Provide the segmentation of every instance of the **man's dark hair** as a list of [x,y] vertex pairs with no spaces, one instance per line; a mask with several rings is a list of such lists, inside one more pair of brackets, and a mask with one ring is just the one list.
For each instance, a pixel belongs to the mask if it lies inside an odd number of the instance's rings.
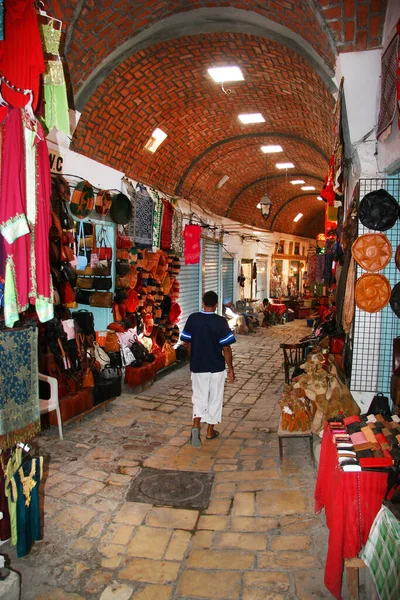
[[207,291],[203,296],[203,302],[205,306],[210,308],[216,306],[218,303],[218,295],[213,291]]
[[270,302],[268,298],[264,298],[263,300],[263,304],[266,304]]

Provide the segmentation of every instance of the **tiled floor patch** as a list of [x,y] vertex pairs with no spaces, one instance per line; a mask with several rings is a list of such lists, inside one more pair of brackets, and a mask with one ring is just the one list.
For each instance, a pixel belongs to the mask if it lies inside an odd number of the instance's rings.
[[127,493],[126,501],[131,502],[141,502],[173,507],[193,509],[207,509],[214,478],[214,473],[196,473],[185,471],[179,471],[144,468],[132,482]]

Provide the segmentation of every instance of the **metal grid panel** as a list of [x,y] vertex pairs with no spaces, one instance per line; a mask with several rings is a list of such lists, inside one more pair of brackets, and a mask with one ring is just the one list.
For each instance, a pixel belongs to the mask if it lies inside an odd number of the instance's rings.
[[[356,307],[354,325],[353,355],[351,379],[351,391],[374,392],[381,391],[389,395],[390,387],[390,379],[392,368],[392,343],[394,338],[400,335],[400,321],[388,305],[382,311],[373,314],[362,311]],[[383,179],[361,179],[359,183],[359,196],[360,200],[369,192],[384,188],[400,203],[400,177]],[[393,247],[393,255],[389,264],[381,272],[389,281],[392,289],[400,279],[400,273],[396,267],[394,257],[397,247],[400,243],[400,231],[399,220],[392,229],[384,232]],[[368,233],[375,233],[359,223],[358,236]],[[357,265],[356,274],[358,279],[365,271]]]

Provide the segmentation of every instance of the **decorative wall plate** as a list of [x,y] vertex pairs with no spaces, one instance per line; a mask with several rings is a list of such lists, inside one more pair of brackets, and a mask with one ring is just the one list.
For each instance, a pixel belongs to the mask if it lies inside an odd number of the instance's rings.
[[364,226],[370,229],[380,231],[386,231],[394,226],[399,215],[399,206],[395,198],[384,189],[380,189],[366,194],[361,201],[359,206],[358,213],[359,219]]
[[392,247],[387,237],[383,234],[376,233],[374,234],[366,234],[361,236],[355,240],[352,246],[352,253],[353,257],[360,266],[362,268],[367,271],[373,272],[381,270],[389,263],[392,256]]
[[390,284],[387,278],[380,274],[364,274],[356,281],[355,292],[355,301],[358,308],[369,313],[374,313],[383,309],[389,302],[391,295],[391,289]]

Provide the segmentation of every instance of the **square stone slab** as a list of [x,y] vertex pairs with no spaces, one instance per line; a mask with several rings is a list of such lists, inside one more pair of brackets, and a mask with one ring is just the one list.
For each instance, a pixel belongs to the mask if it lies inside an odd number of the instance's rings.
[[143,468],[139,474],[132,482],[128,490],[126,497],[126,502],[138,502],[179,508],[194,509],[207,509],[214,479],[214,473],[207,473]]

